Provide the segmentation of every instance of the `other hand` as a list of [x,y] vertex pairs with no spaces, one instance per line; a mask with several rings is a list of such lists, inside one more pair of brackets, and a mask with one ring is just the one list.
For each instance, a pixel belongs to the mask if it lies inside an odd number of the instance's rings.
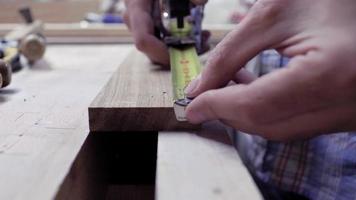
[[[132,33],[136,47],[139,50],[144,53],[149,57],[152,62],[160,64],[167,66],[169,65],[169,59],[168,50],[165,44],[154,36],[154,23],[152,19],[151,14],[152,0],[125,0],[126,10],[124,16],[124,20],[126,24]],[[190,0],[196,4],[205,4],[208,0]]]

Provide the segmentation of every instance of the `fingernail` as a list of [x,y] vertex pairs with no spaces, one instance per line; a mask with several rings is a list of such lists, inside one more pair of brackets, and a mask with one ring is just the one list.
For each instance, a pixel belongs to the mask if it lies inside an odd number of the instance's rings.
[[201,112],[197,112],[191,111],[193,112],[187,113],[187,116],[186,116],[189,122],[193,123],[194,124],[199,124],[204,122],[207,121],[207,117],[202,113]]
[[196,89],[200,81],[200,79],[201,75],[198,76],[198,77],[191,81],[189,85],[186,87],[184,91],[187,96],[190,97],[195,89]]

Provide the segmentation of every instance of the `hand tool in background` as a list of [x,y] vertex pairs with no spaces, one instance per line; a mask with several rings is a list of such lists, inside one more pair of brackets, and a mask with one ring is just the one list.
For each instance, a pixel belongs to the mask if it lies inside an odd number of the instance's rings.
[[5,62],[11,67],[13,73],[21,69],[22,68],[22,64],[20,60],[20,55],[17,42],[11,41],[2,40],[0,43],[0,59]]
[[101,4],[101,8],[100,9],[101,13],[95,13],[91,12],[86,15],[85,20],[86,22],[93,23],[115,24],[119,24],[123,23],[123,14],[125,9],[124,2],[120,0],[103,0]]
[[[201,70],[201,64],[197,53],[202,50],[202,37],[201,39],[202,31],[201,27],[203,16],[203,6],[196,6],[191,3],[190,0],[164,0],[159,3],[157,0],[152,3],[153,5],[152,13],[155,23],[155,32],[157,37],[162,38],[169,48],[170,62],[171,67],[174,101],[174,105],[173,105],[176,117],[178,121],[186,121],[185,114],[185,109],[192,99],[187,98],[185,95],[184,90],[192,80],[198,76]],[[157,13],[161,13],[160,17]]]
[[12,73],[11,67],[10,67],[8,63],[2,60],[0,60],[0,88],[3,88],[7,86],[11,83]]
[[14,30],[9,33],[1,40],[0,45],[0,88],[6,87],[10,84],[11,80],[12,73],[21,69],[23,65],[20,58],[22,54],[26,58],[30,65],[43,57],[45,50],[46,44],[44,36],[42,35],[43,29],[43,23],[40,21],[34,21],[30,10],[27,6],[19,10],[19,12],[26,21],[26,25],[20,27]]
[[32,15],[31,11],[29,7],[24,7],[19,10],[20,14],[24,19],[26,23],[25,25],[18,28],[12,31],[5,36],[3,43],[7,43],[16,42],[20,53],[28,60],[30,64],[32,64],[43,57],[45,52],[46,46],[45,38],[42,33],[43,31],[43,22],[38,20],[34,21]]
[[87,14],[85,18],[85,21],[91,23],[96,23],[113,24],[119,24],[123,23],[123,18],[121,15],[108,13],[100,14],[91,12]]

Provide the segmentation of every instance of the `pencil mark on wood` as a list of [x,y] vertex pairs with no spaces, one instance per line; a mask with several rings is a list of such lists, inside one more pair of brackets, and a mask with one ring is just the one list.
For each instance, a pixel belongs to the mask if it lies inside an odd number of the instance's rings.
[[46,129],[61,130],[74,130],[77,128],[69,127],[45,127]]
[[15,123],[17,121],[25,115],[25,113],[21,113],[15,120]]

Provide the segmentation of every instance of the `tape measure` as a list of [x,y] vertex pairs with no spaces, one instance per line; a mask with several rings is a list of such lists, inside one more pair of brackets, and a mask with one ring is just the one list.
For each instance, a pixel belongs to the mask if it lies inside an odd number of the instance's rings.
[[174,107],[175,114],[178,121],[186,121],[185,113],[185,109],[192,99],[186,98],[184,91],[191,81],[199,75],[201,71],[201,65],[194,42],[192,44],[188,39],[185,44],[184,42],[189,36],[192,30],[192,25],[185,21],[183,28],[178,28],[177,23],[173,22],[171,25],[171,33],[174,38],[179,38],[181,44],[176,46],[174,45],[169,45],[169,50],[170,60],[172,79]]
[[188,105],[192,100],[186,97],[184,91],[191,81],[199,75],[201,71],[201,64],[198,55],[197,49],[201,51],[201,26],[203,15],[203,6],[193,6],[190,0],[152,0],[152,8],[151,15],[154,20],[155,27],[154,31],[156,38],[163,39],[169,50],[173,93],[173,106],[176,117],[178,121],[186,121],[185,110]]

